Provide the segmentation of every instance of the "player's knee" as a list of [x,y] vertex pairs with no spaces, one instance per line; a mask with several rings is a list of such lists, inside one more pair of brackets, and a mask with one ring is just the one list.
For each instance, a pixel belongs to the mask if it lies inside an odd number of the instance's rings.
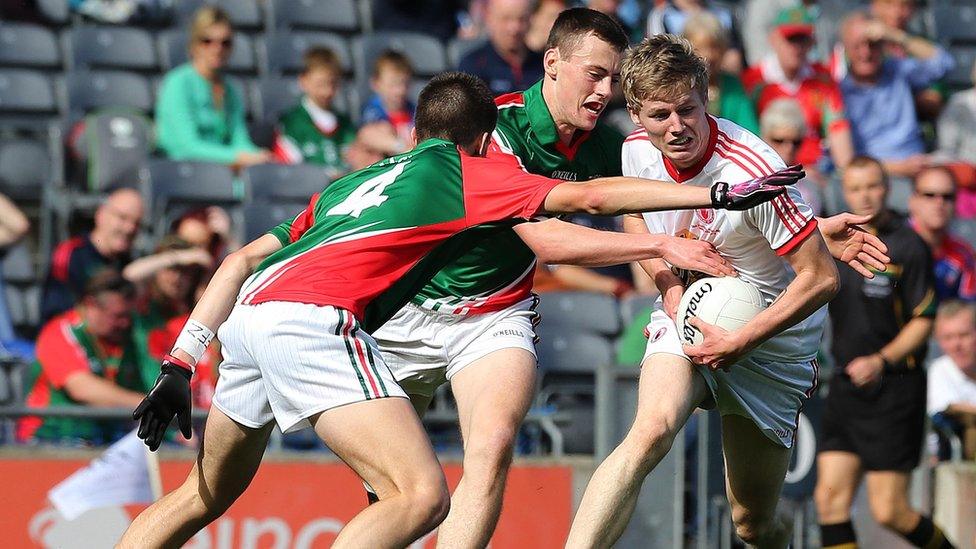
[[906,510],[901,509],[899,505],[888,501],[871,505],[871,512],[876,522],[885,527],[891,529],[897,529],[904,521],[904,514]]
[[748,545],[766,545],[762,543],[776,536],[781,526],[773,517],[764,517],[748,512],[743,512],[733,517],[733,520],[737,536]]
[[814,499],[818,514],[823,522],[830,523],[837,522],[834,515],[849,513],[850,501],[850,497],[847,491],[838,489],[818,483],[814,492]]
[[414,515],[418,523],[432,529],[441,523],[446,518],[450,508],[450,495],[446,483],[442,482],[428,482],[415,486],[404,492],[409,508]]
[[655,456],[666,454],[670,449],[678,432],[667,420],[655,419],[643,421],[634,425],[627,437],[625,443],[632,458],[641,463],[648,462]]
[[514,447],[514,441],[518,431],[514,426],[505,425],[486,429],[471,437],[465,449],[464,465],[466,473],[470,470],[484,469],[496,473],[506,470],[511,461]]

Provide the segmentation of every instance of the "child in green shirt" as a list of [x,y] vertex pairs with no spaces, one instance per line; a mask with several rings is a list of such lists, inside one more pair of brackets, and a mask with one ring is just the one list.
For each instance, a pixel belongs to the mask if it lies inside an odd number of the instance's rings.
[[304,162],[322,165],[330,171],[333,177],[341,176],[349,171],[345,156],[349,146],[356,140],[356,128],[346,116],[332,110],[332,103],[341,84],[341,68],[338,58],[330,49],[323,47],[311,47],[304,55],[304,69],[297,79],[304,95],[300,103],[281,115],[275,134],[273,153],[280,162],[293,164]]

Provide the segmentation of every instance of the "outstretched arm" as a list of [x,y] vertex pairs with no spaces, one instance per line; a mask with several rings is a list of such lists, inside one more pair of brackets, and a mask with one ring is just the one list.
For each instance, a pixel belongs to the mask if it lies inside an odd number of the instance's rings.
[[516,234],[533,250],[542,263],[558,265],[573,265],[587,267],[599,267],[622,264],[653,258],[664,258],[681,268],[696,270],[716,276],[730,276],[736,273],[724,258],[720,256],[712,245],[706,242],[651,234],[630,234],[608,231],[602,231],[555,219],[549,219],[541,222],[523,223],[515,227]]
[[862,229],[858,226],[866,224],[870,221],[870,216],[858,216],[851,213],[842,213],[826,218],[818,218],[818,227],[830,253],[834,258],[849,265],[853,269],[866,278],[873,278],[874,274],[871,269],[881,272],[885,271],[890,259],[886,254],[887,246],[876,236]]

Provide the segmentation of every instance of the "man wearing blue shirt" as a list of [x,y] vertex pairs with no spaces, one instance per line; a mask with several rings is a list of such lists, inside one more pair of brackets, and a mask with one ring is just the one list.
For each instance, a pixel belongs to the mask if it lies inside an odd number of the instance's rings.
[[529,27],[530,6],[528,0],[489,0],[486,9],[486,25],[489,37],[489,41],[465,55],[459,62],[458,70],[477,76],[487,83],[493,94],[498,95],[526,89],[543,77],[542,54],[528,49],[525,42],[525,37]]
[[[849,65],[849,72],[840,85],[851,126],[856,154],[870,156],[881,160],[887,172],[896,177],[913,178],[929,164],[915,110],[914,93],[928,86],[951,70],[955,62],[945,50],[929,41],[888,26],[861,13],[855,13],[845,20],[841,30],[841,34]],[[885,57],[884,50],[885,42],[894,42],[908,53],[905,58]]]

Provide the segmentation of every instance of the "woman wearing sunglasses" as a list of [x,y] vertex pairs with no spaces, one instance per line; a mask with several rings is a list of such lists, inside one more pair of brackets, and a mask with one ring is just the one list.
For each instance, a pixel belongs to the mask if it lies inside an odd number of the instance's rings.
[[206,6],[197,11],[191,23],[189,46],[190,61],[173,69],[166,74],[157,99],[156,116],[158,143],[168,157],[179,160],[195,160],[225,163],[236,169],[270,161],[270,152],[256,146],[250,139],[245,122],[245,105],[242,91],[224,75],[224,71],[233,47],[233,32],[228,15],[218,7]]
[[[793,165],[798,163],[798,154],[807,131],[804,113],[800,105],[796,100],[788,98],[781,98],[770,102],[760,117],[760,133],[762,140],[771,146],[787,165]],[[819,215],[823,213],[823,192],[820,185],[809,176],[797,182],[796,186],[804,200],[811,208],[815,214]]]

